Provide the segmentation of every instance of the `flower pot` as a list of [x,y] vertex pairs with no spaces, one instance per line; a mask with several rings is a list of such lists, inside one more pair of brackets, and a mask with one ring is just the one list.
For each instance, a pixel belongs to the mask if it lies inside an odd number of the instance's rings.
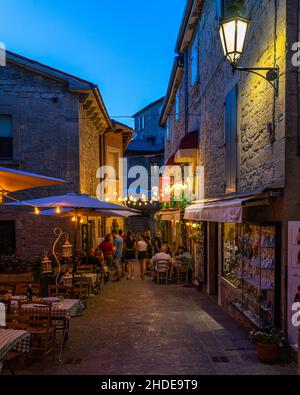
[[267,344],[257,343],[256,346],[257,354],[259,359],[262,363],[269,364],[275,364],[279,361],[281,354],[281,348],[276,344]]

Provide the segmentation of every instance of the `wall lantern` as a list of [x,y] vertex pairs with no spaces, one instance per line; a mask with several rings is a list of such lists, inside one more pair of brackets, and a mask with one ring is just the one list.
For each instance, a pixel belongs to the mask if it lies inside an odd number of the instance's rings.
[[65,258],[71,258],[73,253],[73,247],[71,243],[67,240],[66,240],[62,247],[62,256]]
[[[250,21],[251,20],[237,16],[221,20],[219,27],[219,32],[225,57],[231,64],[233,71],[249,72],[260,76],[270,83],[275,90],[277,96],[278,96],[279,76],[279,67],[238,67],[237,63],[242,55],[244,50],[245,41]],[[264,71],[264,75],[260,73]]]
[[73,277],[69,272],[68,270],[67,273],[63,275],[63,282],[64,286],[72,286],[73,282]]
[[43,274],[47,274],[52,272],[52,262],[49,258],[47,253],[46,252],[43,258],[41,263],[42,271]]

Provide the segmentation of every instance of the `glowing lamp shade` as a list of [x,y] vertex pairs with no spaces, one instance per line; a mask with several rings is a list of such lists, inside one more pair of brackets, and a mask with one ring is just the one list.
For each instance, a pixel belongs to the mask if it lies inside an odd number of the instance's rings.
[[221,22],[219,29],[220,36],[223,48],[224,54],[226,58],[231,64],[235,65],[241,56],[243,52],[245,40],[249,24],[249,20],[238,17],[227,19]]
[[72,257],[73,247],[69,241],[67,239],[62,247],[62,255],[64,258],[68,258]]
[[45,255],[41,263],[42,267],[42,273],[44,274],[51,273],[52,271],[52,262],[47,255]]

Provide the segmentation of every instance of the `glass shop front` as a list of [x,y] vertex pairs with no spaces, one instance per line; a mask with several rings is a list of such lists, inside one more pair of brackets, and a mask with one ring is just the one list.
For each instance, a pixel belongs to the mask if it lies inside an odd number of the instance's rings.
[[222,306],[236,316],[241,314],[256,327],[262,329],[267,329],[276,326],[280,318],[279,306],[280,300],[280,225],[276,223],[245,223],[241,224],[233,223],[226,223],[222,225],[222,265],[221,288],[221,300]]

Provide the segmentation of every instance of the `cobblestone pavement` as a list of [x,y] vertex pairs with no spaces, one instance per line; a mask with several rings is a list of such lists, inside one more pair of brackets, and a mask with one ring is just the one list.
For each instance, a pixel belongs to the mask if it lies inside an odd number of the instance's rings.
[[[295,374],[296,365],[283,363],[275,366],[267,366],[258,362],[254,347],[248,340],[247,333],[234,321],[218,307],[214,299],[192,288],[174,285],[157,285],[148,279],[144,281],[137,279],[133,281],[125,280],[107,285],[103,293],[93,298],[91,305],[82,317],[72,319],[70,338],[64,354],[63,363],[47,361],[46,368],[41,374],[195,374],[199,375],[238,374]],[[32,367],[26,374],[36,374]]]

